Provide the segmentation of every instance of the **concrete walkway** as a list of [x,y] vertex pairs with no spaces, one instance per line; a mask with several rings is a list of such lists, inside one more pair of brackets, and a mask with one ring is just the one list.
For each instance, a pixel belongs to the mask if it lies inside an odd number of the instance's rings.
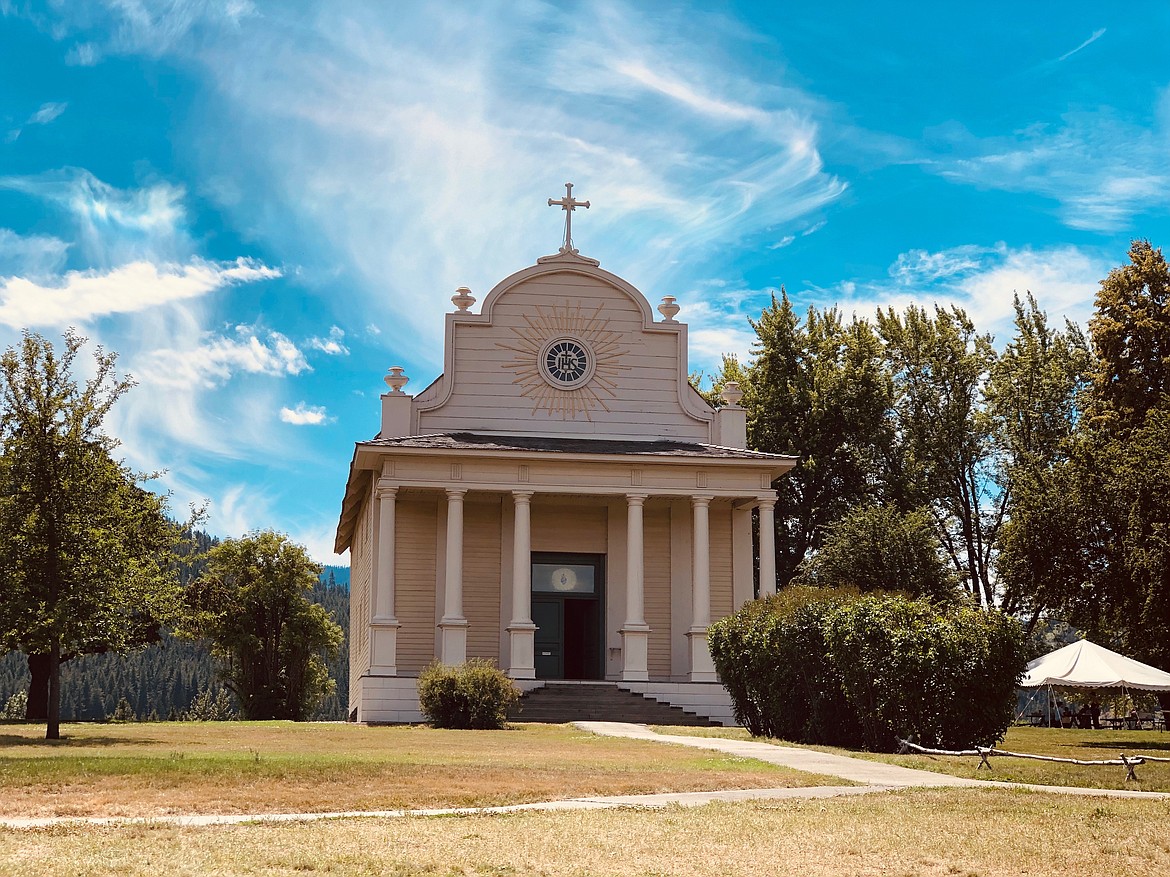
[[757,789],[585,797],[493,807],[278,814],[222,814],[137,817],[57,817],[0,819],[0,828],[31,829],[65,825],[169,825],[194,827],[251,823],[303,822],[353,818],[396,818],[519,813],[529,811],[561,811],[635,807],[698,806],[718,801],[732,802],[755,800],[801,800],[880,793],[907,787],[943,787],[1006,788],[1085,796],[1140,798],[1170,798],[1170,793],[1043,786],[968,779],[794,747],[723,738],[659,734],[642,725],[606,722],[576,722],[576,726],[591,733],[672,744],[722,752],[808,772],[841,778],[859,785]]
[[885,791],[895,788],[918,787],[960,787],[1021,789],[1051,793],[1085,796],[1170,799],[1170,793],[1132,790],[1053,786],[970,779],[800,748],[753,741],[701,736],[660,734],[644,726],[609,722],[576,722],[575,726],[596,734],[667,743],[717,751],[809,772],[832,776],[859,783],[871,791]]

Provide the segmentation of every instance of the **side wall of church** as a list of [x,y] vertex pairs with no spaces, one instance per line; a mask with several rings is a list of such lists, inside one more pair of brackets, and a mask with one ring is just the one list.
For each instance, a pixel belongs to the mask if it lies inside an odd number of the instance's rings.
[[469,502],[465,504],[463,565],[464,613],[469,623],[467,647],[467,657],[472,658],[485,658],[500,663],[500,632],[502,500],[497,497],[487,502]]
[[415,674],[432,661],[435,654],[435,597],[438,507],[437,500],[400,499],[396,509],[395,572],[396,592],[395,596],[396,612],[400,627],[398,633],[398,668],[400,673]]
[[[481,430],[507,434],[590,435],[642,439],[665,437],[709,441],[710,424],[686,414],[680,402],[680,332],[645,330],[643,310],[624,293],[598,279],[560,271],[524,281],[500,296],[491,311],[491,325],[453,318],[453,370],[443,380],[453,383],[450,397],[440,408],[419,411],[419,434]],[[579,338],[596,352],[597,375],[582,388],[566,392],[549,388],[537,372],[537,358],[544,343],[563,334]],[[576,409],[567,415],[551,406],[566,404]],[[429,400],[424,392],[418,401],[425,409]]]
[[372,567],[371,558],[374,544],[372,515],[373,501],[368,497],[362,508],[355,526],[355,538],[351,547],[350,591],[350,642],[349,653],[351,685],[349,695],[349,711],[358,707],[360,678],[370,669],[370,636],[369,621],[371,617]]

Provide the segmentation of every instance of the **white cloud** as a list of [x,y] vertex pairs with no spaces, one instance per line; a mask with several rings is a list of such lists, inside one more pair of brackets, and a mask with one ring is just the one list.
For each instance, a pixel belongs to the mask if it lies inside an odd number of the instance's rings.
[[290,538],[295,542],[304,546],[312,559],[319,563],[336,566],[349,566],[350,560],[348,553],[339,555],[334,553],[333,548],[335,543],[336,525],[336,520],[330,519],[319,526],[298,530],[290,534]]
[[1000,243],[994,247],[962,246],[936,252],[917,250],[901,254],[889,268],[890,281],[845,281],[828,290],[805,290],[797,294],[803,299],[839,304],[843,312],[869,317],[879,308],[891,307],[900,311],[911,303],[929,307],[935,303],[945,306],[953,304],[966,310],[980,331],[993,332],[1001,341],[1013,333],[1013,295],[1031,292],[1057,326],[1065,318],[1084,324],[1091,314],[1099,282],[1112,267],[1106,259],[1073,246],[1012,249]]
[[236,326],[234,336],[205,334],[197,343],[177,348],[155,349],[138,358],[138,376],[145,382],[164,386],[213,388],[222,385],[240,373],[280,377],[299,374],[310,369],[304,355],[295,344],[279,332],[257,330],[254,326]]
[[346,333],[338,326],[332,326],[327,337],[312,337],[308,343],[311,348],[325,353],[329,355],[347,355],[351,352],[342,342]]
[[920,249],[913,250],[900,254],[889,270],[890,275],[900,283],[915,285],[928,284],[960,274],[965,274],[979,268],[985,255],[993,251],[986,248],[967,246],[933,253]]
[[197,260],[185,265],[158,265],[143,261],[131,263],[108,271],[69,271],[52,283],[38,282],[21,277],[0,278],[0,322],[13,327],[62,326],[85,322],[97,317],[120,313],[131,313],[164,304],[204,295],[229,285],[279,277],[281,271],[242,257],[233,263],[219,263]]
[[68,105],[66,102],[46,102],[35,112],[27,120],[26,124],[34,124],[45,125],[50,123],[64,113]]
[[323,425],[329,421],[325,407],[321,406],[309,406],[302,401],[297,403],[295,408],[282,407],[280,411],[280,418],[283,422],[298,426],[309,425]]

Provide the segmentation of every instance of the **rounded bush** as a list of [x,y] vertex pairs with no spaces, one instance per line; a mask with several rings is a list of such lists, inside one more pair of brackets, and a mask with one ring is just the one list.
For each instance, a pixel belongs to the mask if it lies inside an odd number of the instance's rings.
[[773,597],[751,603],[710,627],[709,640],[716,667],[731,695],[737,719],[753,734],[800,742],[893,751],[897,737],[912,737],[925,744],[956,748],[990,744],[1002,736],[1013,716],[1015,687],[1027,661],[1020,625],[1000,613],[957,604],[940,605],[905,596],[792,586]]
[[435,662],[431,663],[420,674],[418,681],[420,709],[431,724],[438,728],[459,729],[500,729],[504,727],[508,707],[518,700],[520,693],[512,681],[489,660],[473,659],[454,667]]

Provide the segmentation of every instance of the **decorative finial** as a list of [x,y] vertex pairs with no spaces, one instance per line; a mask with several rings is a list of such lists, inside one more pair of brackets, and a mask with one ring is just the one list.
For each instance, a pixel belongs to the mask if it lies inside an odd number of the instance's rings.
[[739,401],[743,398],[744,394],[736,381],[726,381],[721,392],[721,397],[726,404],[731,407],[738,407]]
[[404,395],[403,388],[409,382],[409,378],[404,374],[404,368],[399,366],[389,367],[389,373],[384,377],[384,381],[390,389],[391,394],[398,395]]
[[676,302],[676,297],[668,295],[663,297],[662,301],[657,309],[663,316],[664,322],[671,323],[676,322],[674,318],[680,311],[680,307]]
[[471,293],[470,289],[466,287],[459,287],[451,300],[459,312],[466,313],[470,307],[475,303],[476,299]]
[[564,240],[559,253],[576,255],[580,252],[573,247],[571,233],[571,222],[572,212],[578,207],[583,207],[587,209],[591,206],[589,201],[577,201],[572,196],[573,183],[566,182],[566,195],[558,200],[548,199],[548,206],[559,206],[566,212]]

